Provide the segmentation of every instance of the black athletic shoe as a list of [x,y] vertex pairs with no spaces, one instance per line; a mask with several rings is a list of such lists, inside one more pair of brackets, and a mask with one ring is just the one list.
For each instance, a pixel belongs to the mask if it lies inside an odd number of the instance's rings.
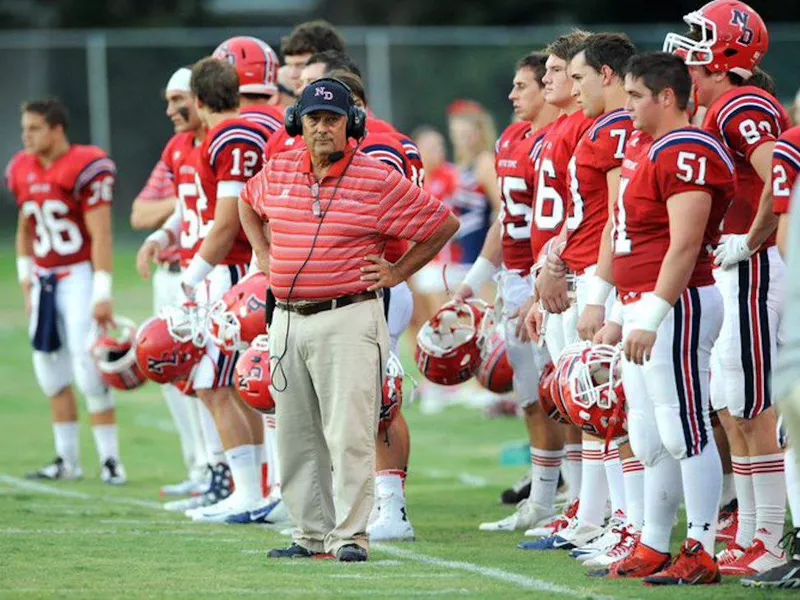
[[52,481],[65,480],[76,480],[81,479],[83,474],[80,466],[74,466],[68,465],[61,457],[57,457],[51,462],[36,471],[25,474],[26,479],[39,479]]
[[501,503],[508,505],[515,505],[529,497],[531,488],[531,479],[530,470],[513,486],[503,491],[501,495]]
[[781,546],[791,558],[786,564],[778,566],[766,572],[753,576],[741,578],[742,585],[746,587],[755,587],[789,589],[800,589],[800,538],[800,527],[788,532],[781,541]]
[[331,556],[323,553],[314,552],[298,544],[294,543],[292,545],[286,548],[276,549],[271,550],[267,553],[268,558],[296,559],[311,558],[327,558]]
[[366,549],[356,544],[348,544],[339,548],[336,554],[337,560],[343,562],[367,562],[368,556]]

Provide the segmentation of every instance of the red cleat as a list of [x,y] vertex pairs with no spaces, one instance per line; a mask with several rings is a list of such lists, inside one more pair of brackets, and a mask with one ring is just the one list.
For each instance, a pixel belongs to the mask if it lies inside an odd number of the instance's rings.
[[716,584],[721,581],[720,569],[714,558],[706,552],[701,543],[692,539],[687,539],[678,555],[667,568],[658,573],[645,577],[644,582],[650,585],[697,585]]
[[659,552],[641,543],[637,542],[632,552],[625,558],[613,564],[609,568],[588,573],[593,577],[606,577],[610,579],[627,578],[643,578],[659,572],[669,564],[670,554]]
[[736,533],[738,528],[738,501],[735,499],[720,509],[718,519],[716,538],[716,542],[727,543],[735,542]]

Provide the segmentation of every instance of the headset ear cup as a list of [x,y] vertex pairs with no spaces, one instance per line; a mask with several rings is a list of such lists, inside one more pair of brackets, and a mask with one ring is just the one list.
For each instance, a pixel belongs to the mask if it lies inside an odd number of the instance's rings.
[[295,137],[302,134],[302,123],[298,116],[298,112],[296,106],[291,106],[286,108],[285,113],[285,125],[287,133],[291,136]]
[[349,108],[348,116],[347,131],[346,136],[358,139],[363,138],[366,132],[366,112],[354,105]]

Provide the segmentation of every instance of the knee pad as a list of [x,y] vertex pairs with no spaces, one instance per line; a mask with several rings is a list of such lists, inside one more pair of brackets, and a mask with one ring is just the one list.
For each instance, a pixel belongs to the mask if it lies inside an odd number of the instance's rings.
[[115,401],[109,389],[104,394],[98,395],[86,395],[85,400],[87,411],[91,414],[98,414],[106,412],[115,408]]
[[75,379],[78,389],[86,398],[93,397],[102,397],[109,394],[108,389],[103,381],[95,364],[87,354],[82,356],[73,356],[72,365],[75,375]]
[[33,351],[33,363],[35,376],[42,392],[49,397],[53,397],[72,383],[72,370],[69,358],[64,348],[54,353],[48,353]]
[[686,437],[683,426],[678,414],[673,411],[665,410],[661,411],[657,407],[656,412],[658,432],[661,442],[666,450],[674,459],[679,460],[686,458],[689,454]]
[[655,427],[648,427],[641,423],[637,425],[635,416],[629,413],[628,418],[628,433],[630,446],[635,457],[645,466],[653,466],[669,455],[667,450],[662,443],[658,431]]

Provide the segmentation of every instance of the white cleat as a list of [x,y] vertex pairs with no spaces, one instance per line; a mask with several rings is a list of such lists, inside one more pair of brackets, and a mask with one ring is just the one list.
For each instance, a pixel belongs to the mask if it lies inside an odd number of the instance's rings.
[[228,518],[241,513],[249,511],[253,511],[260,507],[263,499],[246,500],[239,498],[235,492],[228,498],[210,506],[193,510],[186,513],[194,522],[219,523],[224,523]]
[[583,562],[583,566],[593,568],[604,568],[609,567],[615,563],[629,556],[633,550],[640,537],[640,533],[631,525],[627,525],[621,531],[621,536],[619,542],[605,553],[589,559]]
[[183,497],[200,495],[208,489],[209,483],[208,479],[202,480],[194,480],[188,479],[181,482],[162,486],[159,491],[160,497]]
[[405,499],[392,494],[387,494],[378,498],[378,502],[380,506],[379,515],[376,521],[368,526],[367,531],[371,542],[403,541],[414,541],[415,537],[414,529],[408,518]]
[[56,457],[52,462],[33,472],[26,474],[26,479],[39,479],[52,481],[67,480],[78,480],[82,478],[83,474],[82,468],[78,465],[67,463],[62,457]]
[[554,514],[533,524],[531,528],[526,530],[523,534],[527,537],[548,537],[565,529],[576,516],[578,508],[578,500],[576,499],[564,507],[563,513],[558,514]]
[[101,478],[103,482],[112,485],[124,485],[127,481],[127,476],[123,465],[114,459],[109,457],[102,465],[101,470]]
[[573,549],[570,553],[571,556],[580,562],[588,560],[604,554],[608,552],[619,543],[623,535],[622,530],[625,525],[625,515],[619,510],[607,523],[602,534],[587,544]]
[[553,513],[553,509],[548,509],[535,503],[529,499],[521,501],[517,506],[517,510],[511,515],[505,518],[495,522],[485,522],[480,524],[479,530],[483,531],[502,532],[506,532],[523,531],[551,517]]

